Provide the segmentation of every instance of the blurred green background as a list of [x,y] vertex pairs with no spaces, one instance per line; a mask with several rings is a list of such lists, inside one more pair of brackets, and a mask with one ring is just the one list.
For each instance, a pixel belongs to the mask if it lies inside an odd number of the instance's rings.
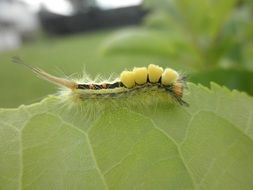
[[57,93],[57,88],[53,85],[39,79],[26,69],[11,63],[11,57],[19,56],[27,63],[41,68],[50,73],[58,76],[81,75],[84,69],[94,78],[98,73],[107,78],[112,73],[118,74],[124,69],[136,66],[146,66],[151,63],[157,64],[164,67],[172,67],[189,76],[189,81],[209,86],[210,81],[214,81],[231,89],[237,89],[253,95],[253,5],[251,0],[238,1],[234,0],[223,1],[213,0],[179,0],[175,1],[171,0],[145,0],[143,6],[150,11],[140,25],[109,29],[56,37],[44,35],[35,41],[26,43],[19,49],[6,52],[0,52],[0,84],[1,88],[0,99],[0,107],[16,107],[22,104],[30,104],[39,101],[49,94]]

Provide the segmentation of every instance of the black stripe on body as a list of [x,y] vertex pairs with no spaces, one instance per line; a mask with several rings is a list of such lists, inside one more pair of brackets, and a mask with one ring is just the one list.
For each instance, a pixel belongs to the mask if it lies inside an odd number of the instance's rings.
[[120,82],[113,82],[115,83],[111,83],[95,84],[78,84],[76,89],[84,89],[88,90],[89,89],[95,90],[106,89],[112,89],[120,87],[123,87],[123,84]]
[[112,89],[120,87],[123,87],[123,84],[120,82],[116,82],[114,83],[108,84],[108,89]]
[[77,89],[90,89],[88,84],[77,84]]
[[[165,90],[165,88],[159,84],[145,83],[147,84],[135,86],[134,88],[129,88],[131,89],[124,87],[120,86],[120,87],[113,88],[111,89],[116,89],[120,90],[116,92],[111,91],[98,93],[97,94],[96,89],[93,89],[93,92],[92,89],[85,89],[89,91],[86,91],[86,93],[80,94],[80,98],[85,99],[102,98],[110,98],[119,97],[124,95],[126,96],[137,91],[141,91],[145,89],[150,88],[150,91],[154,91],[158,89],[162,89]],[[109,87],[106,89],[100,89],[102,90],[106,90],[110,89]],[[154,87],[158,87],[156,88],[154,90]],[[121,84],[117,84],[117,86],[119,85]]]

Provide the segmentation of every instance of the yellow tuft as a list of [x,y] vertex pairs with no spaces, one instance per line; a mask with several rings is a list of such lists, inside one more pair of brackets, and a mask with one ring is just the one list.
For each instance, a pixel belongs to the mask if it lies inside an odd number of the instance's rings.
[[133,70],[135,81],[137,84],[141,85],[146,83],[147,81],[147,76],[148,74],[147,69],[146,67],[143,67],[139,68],[134,68]]
[[124,86],[128,87],[126,88],[130,88],[134,87],[135,83],[135,76],[134,72],[130,71],[123,71],[120,76],[120,79]]
[[161,77],[163,72],[163,68],[153,64],[150,64],[148,67],[148,74],[149,80],[151,83],[155,83],[159,81],[160,77]]
[[179,75],[175,70],[168,68],[166,69],[165,70],[162,75],[162,79],[161,81],[163,85],[169,85],[173,83],[178,79]]

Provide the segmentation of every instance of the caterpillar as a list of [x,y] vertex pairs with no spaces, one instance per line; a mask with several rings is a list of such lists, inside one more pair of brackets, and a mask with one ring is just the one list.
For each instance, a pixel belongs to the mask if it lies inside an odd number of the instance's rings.
[[66,97],[73,99],[71,100],[86,102],[91,100],[91,102],[99,101],[114,100],[122,100],[126,99],[129,100],[129,97],[136,96],[141,97],[137,95],[146,93],[146,95],[154,99],[158,98],[159,94],[166,98],[170,98],[174,100],[181,105],[186,106],[190,105],[182,99],[186,85],[186,76],[180,74],[173,69],[169,68],[164,69],[157,65],[151,64],[146,67],[136,67],[130,71],[126,70],[122,72],[118,78],[116,78],[112,81],[106,81],[94,82],[90,81],[84,82],[80,82],[80,80],[73,80],[57,77],[50,74],[39,68],[33,67],[25,63],[18,57],[13,57],[13,62],[23,65],[29,69],[33,72],[39,77],[57,85],[64,88],[61,94],[67,95]]

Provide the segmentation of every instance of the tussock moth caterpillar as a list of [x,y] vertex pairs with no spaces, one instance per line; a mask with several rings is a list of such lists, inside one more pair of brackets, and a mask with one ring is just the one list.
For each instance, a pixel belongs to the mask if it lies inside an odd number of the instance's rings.
[[189,106],[187,105],[189,104],[182,99],[186,82],[186,77],[180,74],[176,71],[170,68],[162,69],[164,68],[151,64],[147,67],[141,67],[135,68],[131,71],[124,70],[117,79],[116,77],[113,81],[94,81],[82,79],[83,80],[67,79],[54,76],[46,72],[39,68],[36,68],[26,64],[19,57],[14,57],[13,62],[23,65],[28,68],[39,77],[50,82],[62,87],[61,94],[64,100],[72,100],[72,102],[83,102],[83,104],[91,104],[90,106],[101,106],[97,102],[103,103],[105,105],[108,101],[113,104],[115,103],[120,103],[124,102],[126,106],[132,103],[132,98],[147,103],[152,103],[151,99],[157,101],[160,97],[166,100],[173,99],[181,105]]

